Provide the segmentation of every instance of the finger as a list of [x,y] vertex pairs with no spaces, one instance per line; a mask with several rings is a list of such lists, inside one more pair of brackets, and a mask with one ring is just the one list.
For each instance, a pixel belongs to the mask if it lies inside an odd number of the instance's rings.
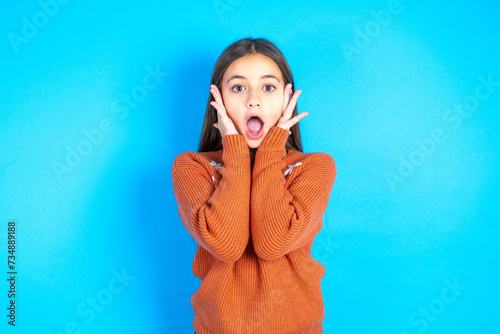
[[221,117],[220,118],[220,113],[217,108],[217,103],[213,101],[210,102],[210,104],[216,109],[217,117],[216,115],[217,121],[217,122],[212,125],[220,131],[220,129],[218,127],[218,122],[220,121]]
[[211,85],[210,88],[210,92],[212,95],[214,99],[214,100],[218,102],[219,100],[219,96],[217,91],[217,87],[215,85]]
[[210,104],[216,108],[220,115],[220,116],[224,118],[227,117],[227,112],[222,101],[221,102],[220,98],[217,98],[216,101],[211,101]]
[[282,123],[282,127],[288,128],[289,129],[297,123],[302,119],[308,115],[308,112],[303,112],[298,115],[284,123]]
[[292,84],[290,83],[285,86],[283,100],[283,107],[282,114],[283,114],[289,102],[291,95],[290,96],[291,92]]
[[212,84],[211,87],[210,91],[214,97],[215,101],[221,105],[222,107],[224,106],[222,101],[222,97],[219,90],[217,86]]
[[291,115],[292,116],[294,108],[295,108],[296,102],[298,98],[301,94],[302,92],[301,90],[297,90],[292,97],[284,113],[284,118],[286,119],[290,119]]
[[[227,115],[225,109],[220,106],[217,102],[211,100],[210,104],[216,108],[217,114],[217,118],[218,122],[213,125],[220,131],[224,131],[227,122],[232,122],[230,118]],[[219,123],[221,123],[220,126],[221,124],[223,130],[219,127]],[[217,124],[217,126],[214,125]]]
[[289,105],[291,97],[292,97],[293,93],[293,88],[291,82],[289,85],[289,88],[286,95],[286,102],[285,109],[286,111],[286,107]]
[[222,117],[227,116],[226,111],[223,107],[221,107],[219,103],[215,101],[211,101],[210,104],[217,110],[218,114]]
[[218,96],[217,95],[221,94],[220,93],[217,86],[215,84],[211,84],[210,86],[210,90],[214,96],[214,98]]
[[211,101],[210,103],[216,110],[217,116],[216,114],[217,121],[220,121],[222,119],[221,112],[219,109],[220,109],[218,105],[215,101]]
[[283,95],[283,100],[282,113],[282,115],[286,107],[286,94],[288,86],[287,84],[284,88]]

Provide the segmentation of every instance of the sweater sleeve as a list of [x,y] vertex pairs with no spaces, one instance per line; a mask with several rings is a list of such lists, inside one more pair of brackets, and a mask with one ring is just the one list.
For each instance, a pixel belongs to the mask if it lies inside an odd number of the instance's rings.
[[238,134],[233,134],[222,137],[223,153],[223,165],[218,169],[222,177],[216,189],[212,178],[211,171],[193,158],[193,152],[183,152],[175,158],[172,169],[173,190],[177,201],[179,215],[186,228],[193,238],[205,249],[218,259],[225,262],[233,262],[239,259],[246,248],[249,238],[249,208],[251,175],[249,150],[243,136]]
[[285,144],[288,137],[288,131],[275,126],[269,132],[260,145],[256,154],[254,168],[252,174],[251,197],[251,232],[254,248],[257,255],[264,260],[274,260],[304,246],[312,240],[321,229],[323,215],[327,207],[330,195],[336,176],[336,166],[332,157],[326,153],[316,153],[306,158],[298,169],[289,174],[287,178],[294,177],[288,185],[283,170],[287,167],[284,158],[286,154]]

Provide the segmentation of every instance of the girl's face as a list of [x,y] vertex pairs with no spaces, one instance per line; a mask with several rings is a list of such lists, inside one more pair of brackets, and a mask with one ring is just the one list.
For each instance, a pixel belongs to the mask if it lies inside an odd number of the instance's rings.
[[[226,70],[222,78],[221,91],[223,102],[229,118],[231,119],[236,129],[245,139],[249,147],[253,148],[257,148],[270,129],[277,124],[282,115],[284,100],[284,81],[280,70],[276,63],[266,56],[258,53],[243,57],[233,62]],[[251,115],[259,115],[264,123],[262,134],[258,139],[258,135],[252,135],[252,131],[247,128],[247,121]],[[260,123],[257,121],[257,130]]]

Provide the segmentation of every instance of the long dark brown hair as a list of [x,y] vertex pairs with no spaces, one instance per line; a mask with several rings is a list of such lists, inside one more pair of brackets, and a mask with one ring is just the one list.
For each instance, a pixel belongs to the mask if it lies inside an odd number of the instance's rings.
[[[211,84],[216,85],[220,92],[222,78],[227,68],[235,61],[245,56],[258,53],[267,56],[277,64],[281,71],[284,81],[284,86],[291,82],[292,86],[292,96],[295,91],[293,76],[287,61],[279,49],[273,43],[266,39],[262,38],[244,38],[233,43],[226,48],[219,57],[214,67],[211,80]],[[222,150],[222,137],[218,129],[212,125],[217,122],[217,110],[209,103],[215,100],[209,92],[209,96],[199,144],[198,152],[208,152]],[[285,146],[287,150],[292,149],[303,153],[298,122],[289,129],[292,133],[288,138]],[[298,114],[297,104],[293,111],[291,119]]]

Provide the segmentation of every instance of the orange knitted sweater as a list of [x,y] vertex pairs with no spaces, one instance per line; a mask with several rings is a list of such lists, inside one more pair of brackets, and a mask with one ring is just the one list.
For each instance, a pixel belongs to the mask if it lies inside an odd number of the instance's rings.
[[223,149],[211,152],[185,152],[178,155],[173,162],[172,173],[173,187],[178,206],[178,213],[186,229],[199,244],[192,266],[193,273],[201,280],[200,288],[191,296],[191,304],[195,313],[193,323],[196,334],[274,334],[323,333],[322,321],[326,318],[321,288],[321,281],[325,273],[325,267],[311,256],[311,247],[315,237],[322,229],[322,217],[327,207],[331,191],[336,177],[336,164],[328,153],[304,153],[284,148],[289,132],[275,125],[266,135],[255,154],[253,168],[251,162],[251,153],[243,136],[239,134],[226,135],[222,140]]

